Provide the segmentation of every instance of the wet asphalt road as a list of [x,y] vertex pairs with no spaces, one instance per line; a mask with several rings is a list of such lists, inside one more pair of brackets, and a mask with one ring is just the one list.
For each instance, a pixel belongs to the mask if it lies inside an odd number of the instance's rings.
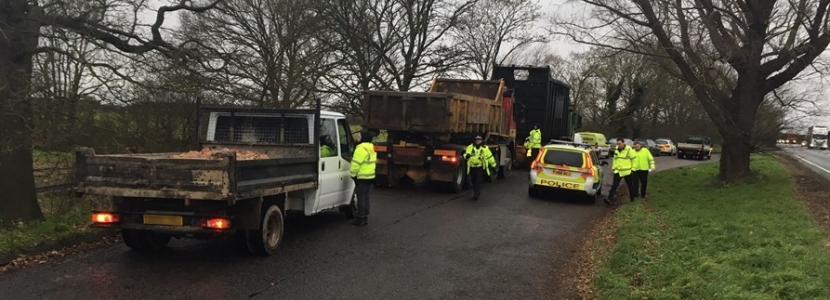
[[817,173],[830,180],[830,150],[808,149],[793,145],[782,145],[781,148],[785,150],[789,154],[795,158],[805,166],[811,169]]
[[[481,200],[473,202],[470,190],[460,194],[447,194],[415,187],[373,190],[372,216],[368,227],[351,227],[340,213],[332,212],[310,217],[289,218],[284,242],[279,253],[270,257],[253,257],[238,251],[229,243],[218,241],[174,240],[169,250],[158,254],[137,253],[120,244],[71,257],[63,261],[38,265],[0,275],[0,300],[48,299],[366,299],[569,299],[558,290],[554,274],[570,259],[579,240],[610,209],[601,202],[595,205],[560,199],[537,199],[526,196],[527,170],[514,170],[507,179],[486,185]],[[700,161],[661,157],[657,159],[658,170],[700,163]]]

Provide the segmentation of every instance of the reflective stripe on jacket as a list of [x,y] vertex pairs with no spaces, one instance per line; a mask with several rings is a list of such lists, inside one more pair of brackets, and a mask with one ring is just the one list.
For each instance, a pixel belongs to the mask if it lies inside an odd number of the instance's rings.
[[[485,163],[491,167],[491,168],[495,168],[496,162],[490,150],[485,144],[480,147],[475,147],[475,144],[470,144],[466,149],[465,153],[465,157],[467,160],[467,172],[469,175],[471,167],[484,167]],[[490,174],[490,168],[485,168],[486,172],[489,177]]]
[[362,143],[357,146],[351,162],[350,171],[350,176],[359,179],[363,179],[367,180],[376,178],[375,177],[377,156],[372,143],[366,142],[367,143]]
[[640,170],[647,170],[655,168],[655,161],[652,155],[649,150],[645,148],[641,148],[639,151],[635,150],[636,154],[636,158],[634,163],[633,170],[637,171]]
[[623,177],[630,175],[632,173],[635,161],[637,158],[636,152],[630,146],[626,145],[624,149],[621,151],[616,147],[615,147],[613,163],[612,170],[613,168],[613,173],[618,174]]
[[541,130],[539,129],[534,129],[530,131],[530,148],[540,148],[542,143]]

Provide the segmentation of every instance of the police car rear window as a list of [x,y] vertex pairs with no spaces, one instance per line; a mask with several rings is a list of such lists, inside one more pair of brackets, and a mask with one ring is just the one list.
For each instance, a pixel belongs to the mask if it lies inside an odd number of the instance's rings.
[[583,154],[578,152],[566,151],[562,151],[550,149],[546,151],[544,159],[544,164],[564,165],[577,167],[581,167],[583,164]]

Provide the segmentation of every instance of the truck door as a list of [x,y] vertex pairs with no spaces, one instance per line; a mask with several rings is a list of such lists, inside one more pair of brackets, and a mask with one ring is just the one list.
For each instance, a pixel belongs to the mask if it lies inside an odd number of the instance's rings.
[[338,145],[335,143],[338,141],[337,132],[336,120],[332,118],[327,118],[323,117],[321,121],[320,132],[320,166],[320,184],[318,190],[318,200],[315,206],[315,212],[326,209],[331,208],[336,201],[341,197],[342,191],[342,166],[341,157]]
[[346,119],[338,119],[337,123],[340,152],[340,172],[342,180],[341,181],[341,194],[339,203],[336,203],[337,205],[350,203],[355,186],[354,182],[350,177],[350,162],[356,146],[349,126]]

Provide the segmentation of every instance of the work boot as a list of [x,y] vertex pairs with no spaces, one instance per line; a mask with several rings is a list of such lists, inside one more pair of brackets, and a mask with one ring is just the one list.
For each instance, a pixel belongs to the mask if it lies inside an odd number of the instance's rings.
[[359,218],[354,219],[350,224],[357,226],[364,226],[368,224],[365,217],[357,217]]

